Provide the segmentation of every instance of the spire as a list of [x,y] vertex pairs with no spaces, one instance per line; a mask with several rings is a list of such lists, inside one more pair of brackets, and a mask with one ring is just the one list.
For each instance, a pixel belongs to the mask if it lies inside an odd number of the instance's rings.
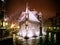
[[29,8],[28,6],[28,1],[26,4],[26,13],[28,13],[28,9],[29,11],[28,7]]

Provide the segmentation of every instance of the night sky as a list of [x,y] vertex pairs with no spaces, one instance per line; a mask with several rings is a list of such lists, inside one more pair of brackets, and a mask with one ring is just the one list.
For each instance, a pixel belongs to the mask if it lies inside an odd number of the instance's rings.
[[5,6],[7,13],[7,15],[11,16],[11,19],[15,19],[19,17],[22,11],[24,11],[26,7],[26,5],[27,1],[29,5],[29,9],[32,10],[34,9],[39,12],[42,12],[44,20],[45,19],[47,19],[52,17],[56,15],[56,11],[57,13],[59,9],[58,10],[59,4],[57,0],[7,0],[6,3],[6,8]]

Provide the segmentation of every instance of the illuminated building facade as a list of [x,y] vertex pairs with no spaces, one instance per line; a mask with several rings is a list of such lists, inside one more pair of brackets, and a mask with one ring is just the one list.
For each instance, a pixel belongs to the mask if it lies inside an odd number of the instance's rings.
[[[33,10],[35,11],[30,11],[27,3],[26,7],[26,11],[21,13],[21,17],[20,15],[18,22],[19,21],[20,24],[20,28],[17,34],[18,35],[22,36],[23,37],[27,36],[28,37],[39,36],[40,34],[40,22],[38,18],[38,14],[39,15],[37,11]],[[40,11],[40,13],[41,13],[41,12]]]

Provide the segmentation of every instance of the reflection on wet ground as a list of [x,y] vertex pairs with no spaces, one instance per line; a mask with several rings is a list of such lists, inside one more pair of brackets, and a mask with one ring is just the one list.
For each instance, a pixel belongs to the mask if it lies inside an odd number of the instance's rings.
[[[25,39],[19,36],[19,38],[17,36],[15,36],[16,34],[13,34],[13,38],[12,37],[11,38],[7,38],[8,37],[4,38],[4,40],[0,40],[0,45],[7,45],[8,44],[8,45],[60,45],[60,32],[57,33],[49,32],[49,33],[47,32],[47,35],[44,36],[41,36],[36,38],[29,38],[29,39]],[[2,39],[3,39],[3,38]]]
[[25,40],[27,39],[19,39],[17,38],[15,43],[17,44],[15,45],[60,45],[60,39],[59,38],[56,38],[59,37],[57,34],[57,37],[56,37],[56,34],[52,35],[51,33],[51,37],[49,32],[49,35],[42,36],[38,38],[33,38]]
[[26,39],[28,40],[24,39],[17,39],[16,44],[17,45],[38,45],[40,39],[34,39],[36,38],[32,39]]
[[27,39],[16,39],[16,45],[60,45],[56,43],[58,42],[54,41],[56,40],[51,38],[50,40],[47,36],[44,36],[42,37],[30,39],[25,40]]

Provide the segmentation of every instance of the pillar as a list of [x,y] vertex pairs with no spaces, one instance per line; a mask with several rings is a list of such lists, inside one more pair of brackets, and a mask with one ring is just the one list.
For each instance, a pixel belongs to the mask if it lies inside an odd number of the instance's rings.
[[42,36],[42,27],[40,27],[40,36]]

